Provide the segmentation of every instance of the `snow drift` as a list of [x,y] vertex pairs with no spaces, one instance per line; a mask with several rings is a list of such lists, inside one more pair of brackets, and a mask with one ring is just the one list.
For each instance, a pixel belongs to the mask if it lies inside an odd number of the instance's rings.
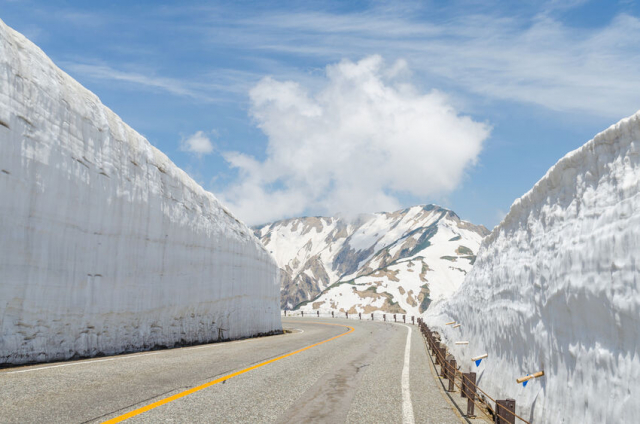
[[[490,356],[479,366],[479,386],[500,398],[516,398],[518,413],[537,422],[636,422],[640,412],[640,276],[640,112],[605,130],[580,148],[565,156],[523,197],[515,201],[509,213],[483,242],[474,267],[457,293],[448,301],[432,305],[425,315],[425,321],[442,332],[457,358],[469,368],[472,356],[487,352]],[[516,378],[544,369],[545,376],[524,387],[515,383]],[[458,328],[444,327],[442,323],[454,320],[463,324]],[[454,346],[454,340],[470,340],[469,347]]]
[[219,202],[101,103],[97,97],[55,66],[40,49],[0,21],[0,252],[0,364],[45,361],[207,341],[248,336],[281,330],[279,307],[279,277],[276,263],[247,227],[232,216]]

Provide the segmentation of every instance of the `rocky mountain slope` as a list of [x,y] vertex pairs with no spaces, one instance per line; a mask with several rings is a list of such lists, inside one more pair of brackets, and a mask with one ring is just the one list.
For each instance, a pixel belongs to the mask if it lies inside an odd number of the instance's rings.
[[483,237],[489,233],[486,228],[463,221],[452,211],[433,205],[413,207],[393,212],[362,215],[351,221],[342,218],[324,217],[309,217],[284,220],[255,228],[255,234],[273,255],[281,270],[281,307],[286,308],[301,308],[305,310],[331,310],[347,312],[365,312],[382,311],[417,314],[424,311],[432,300],[445,297],[456,290],[473,264],[477,250]]

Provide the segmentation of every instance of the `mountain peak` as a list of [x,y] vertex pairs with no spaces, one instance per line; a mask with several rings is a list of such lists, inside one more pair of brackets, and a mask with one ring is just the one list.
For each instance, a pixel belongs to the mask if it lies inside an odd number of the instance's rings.
[[[461,220],[455,212],[437,205],[430,204],[414,206],[391,212],[380,212],[358,215],[350,219],[343,216],[327,217],[323,216],[291,218],[255,227],[255,234],[275,258],[282,271],[282,308],[303,307],[307,308],[339,306],[344,310],[399,310],[419,312],[425,309],[431,299],[439,298],[456,289],[473,263],[481,239],[489,233],[486,228]],[[353,285],[354,292],[335,294],[345,302],[336,299],[329,303],[325,300],[312,301],[317,298],[331,296],[346,283]],[[386,289],[385,295],[375,296],[370,293],[373,286]]]

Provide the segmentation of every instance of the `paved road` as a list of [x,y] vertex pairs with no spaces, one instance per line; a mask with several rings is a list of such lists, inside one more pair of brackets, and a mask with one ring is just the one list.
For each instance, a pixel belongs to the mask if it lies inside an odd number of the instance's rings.
[[[292,423],[308,422],[329,423],[457,423],[461,422],[445,399],[428,366],[426,351],[416,326],[338,319],[284,318],[283,327],[295,330],[290,334],[240,341],[80,361],[0,370],[0,423],[71,423],[104,422],[134,411],[126,423],[211,423],[265,422]],[[230,378],[224,377],[241,372]]]

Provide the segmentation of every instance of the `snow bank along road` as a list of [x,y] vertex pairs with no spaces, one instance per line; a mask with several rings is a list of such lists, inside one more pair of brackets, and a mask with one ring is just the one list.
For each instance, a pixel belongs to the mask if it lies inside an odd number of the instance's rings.
[[189,422],[349,422],[356,423],[369,422],[406,423],[417,422],[456,423],[460,421],[442,395],[429,369],[424,344],[416,327],[386,323],[337,319],[287,318],[282,323],[294,333],[270,337],[135,354],[0,370],[0,423],[44,422],[55,423],[114,422],[126,418],[126,423]]

